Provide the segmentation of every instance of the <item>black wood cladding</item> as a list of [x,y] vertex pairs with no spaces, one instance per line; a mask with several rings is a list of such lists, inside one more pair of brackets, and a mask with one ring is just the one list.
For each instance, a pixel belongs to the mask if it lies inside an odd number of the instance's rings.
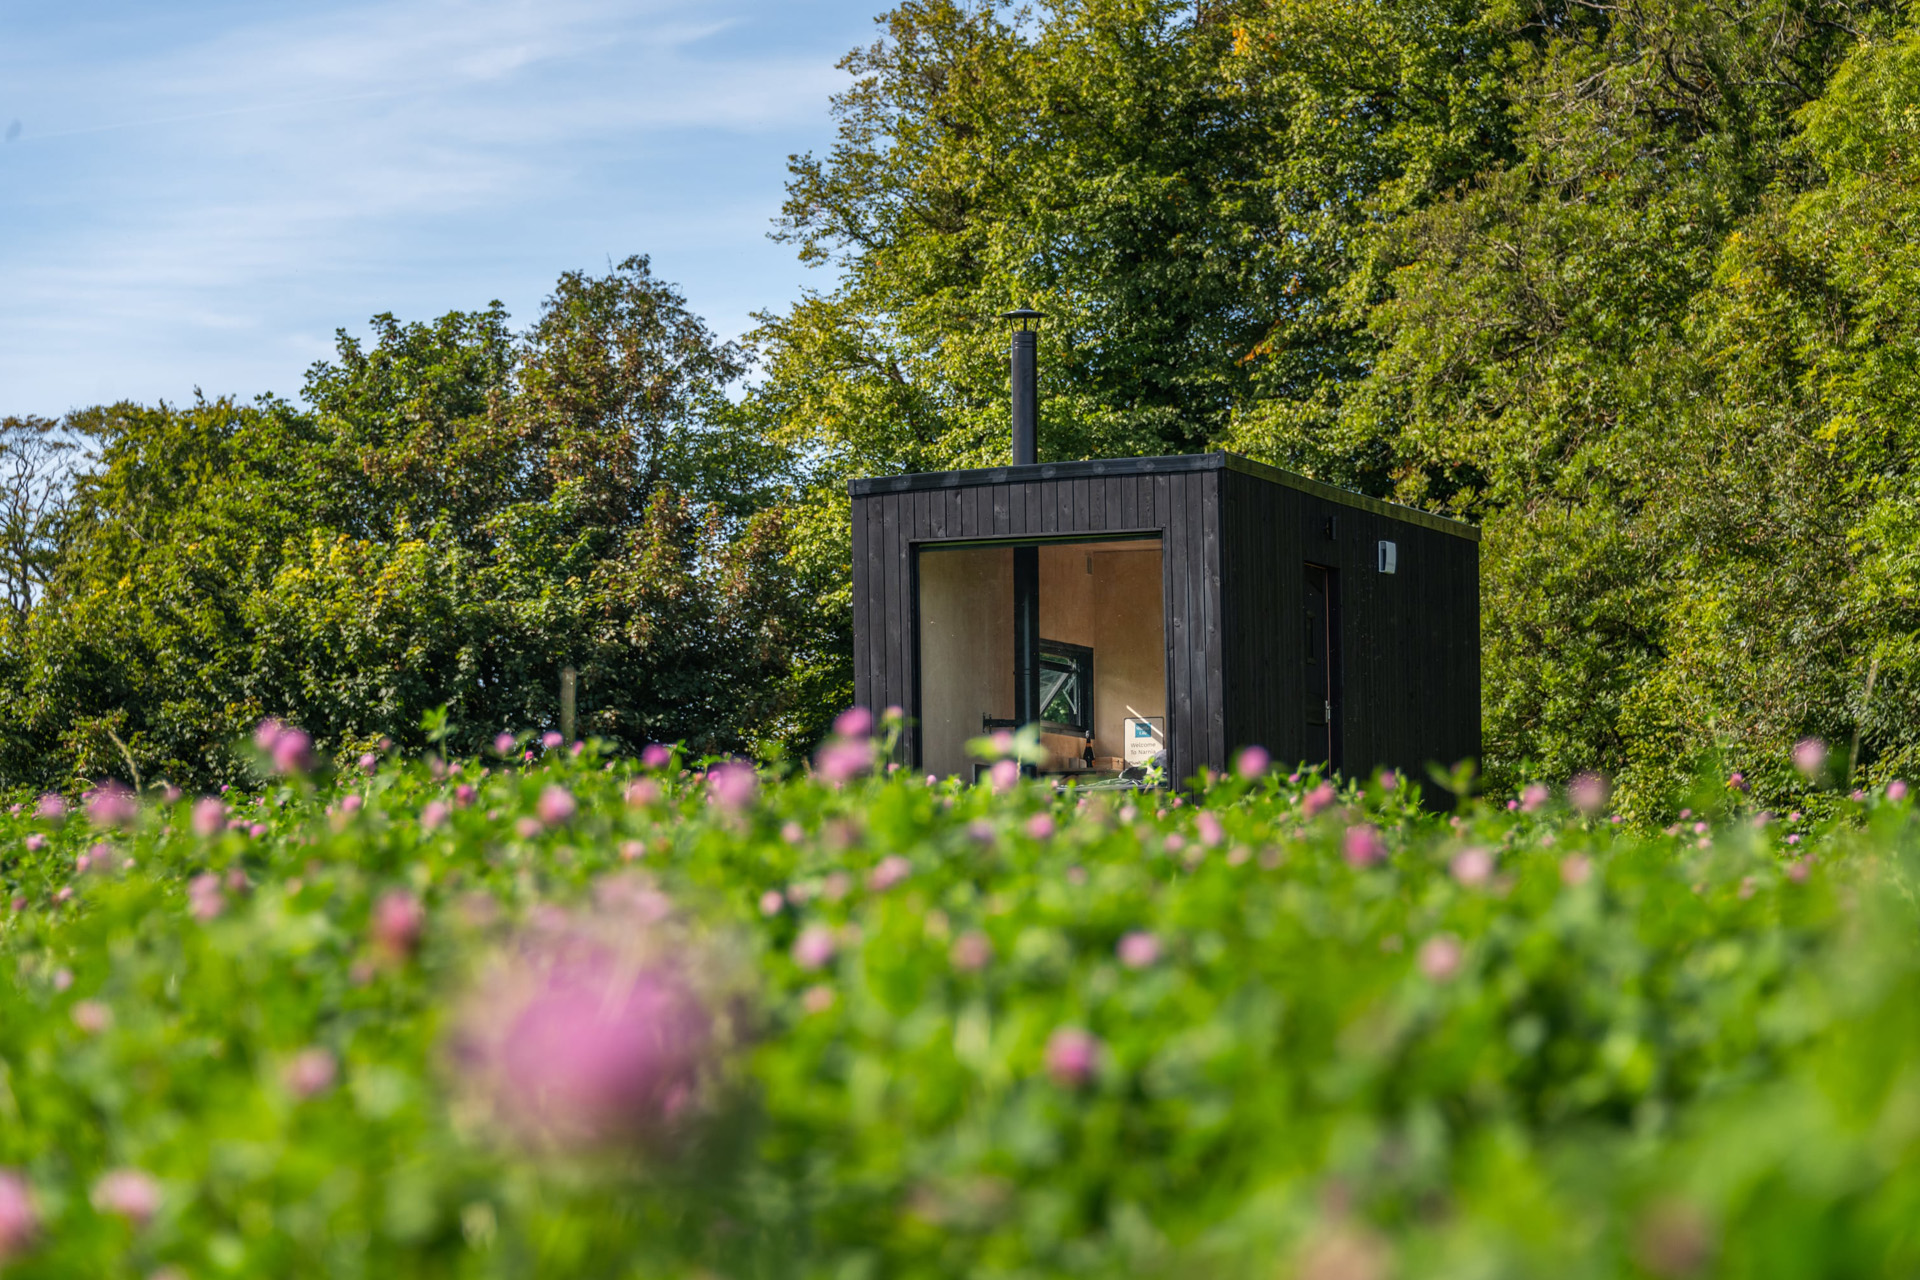
[[[1338,628],[1338,762],[1351,776],[1390,766],[1424,779],[1425,766],[1479,758],[1480,744],[1478,536],[1466,526],[1340,491],[1218,453],[1179,458],[1046,465],[856,481],[851,485],[856,702],[875,708],[899,706],[910,714],[902,761],[917,766],[920,748],[910,719],[918,704],[915,549],[932,542],[1155,532],[1162,538],[1168,725],[1173,777],[1186,779],[1203,766],[1224,769],[1241,746],[1259,743],[1284,764],[1318,758],[1308,741],[1304,669],[1304,564],[1333,569],[1333,599]],[[1377,543],[1397,543],[1397,573],[1378,572]]]

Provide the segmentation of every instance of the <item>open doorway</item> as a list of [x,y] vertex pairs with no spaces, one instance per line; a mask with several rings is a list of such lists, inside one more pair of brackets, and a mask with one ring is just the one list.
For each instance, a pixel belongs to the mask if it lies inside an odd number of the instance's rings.
[[[1037,717],[1048,759],[1038,767],[1042,773],[1111,775],[1165,753],[1167,707],[1161,541],[1153,538],[1020,545],[1037,551]],[[922,546],[917,555],[918,709],[921,768],[932,774],[972,776],[975,761],[966,751],[967,741],[993,729],[1017,727],[1016,567],[1014,543],[959,547]]]

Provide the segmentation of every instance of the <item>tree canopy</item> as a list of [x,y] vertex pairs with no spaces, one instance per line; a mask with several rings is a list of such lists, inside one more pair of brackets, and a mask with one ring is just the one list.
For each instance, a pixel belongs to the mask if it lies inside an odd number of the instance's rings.
[[821,284],[734,344],[719,340],[640,257],[598,276],[569,272],[524,333],[497,307],[419,323],[378,316],[368,347],[344,336],[295,401],[100,408],[64,424],[96,450],[68,508],[8,541],[15,605],[0,672],[18,694],[1,726],[10,773],[89,772],[126,753],[184,771],[259,713],[300,715],[342,743],[418,739],[423,711],[444,701],[468,734],[550,719],[555,666],[582,671],[596,732],[740,748],[803,744],[848,693],[847,477],[996,463],[1007,454],[1006,309],[1042,310],[1042,456],[1076,458],[1231,448],[1308,475],[1482,524],[1487,770],[1501,780],[1597,767],[1615,776],[1629,811],[1660,812],[1698,769],[1779,770],[1782,741],[1815,734],[1844,747],[1863,778],[1920,765],[1920,562],[1915,555],[1913,168],[1920,117],[1920,31],[1898,5],[1820,0],[1199,0],[907,0],[879,16],[875,40],[845,57],[830,149],[794,158],[775,234],[821,271]]

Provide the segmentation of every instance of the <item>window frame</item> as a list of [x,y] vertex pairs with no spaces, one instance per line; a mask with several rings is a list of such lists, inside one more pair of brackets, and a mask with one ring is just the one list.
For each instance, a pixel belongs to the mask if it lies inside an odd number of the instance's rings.
[[1042,698],[1042,717],[1039,721],[1042,731],[1085,738],[1095,727],[1093,702],[1094,692],[1093,651],[1091,647],[1063,641],[1049,640],[1043,636],[1040,640],[1039,650],[1043,679],[1049,657],[1069,659],[1073,664],[1075,676],[1081,686],[1080,710],[1083,723],[1074,724],[1046,719],[1043,713],[1050,699]]

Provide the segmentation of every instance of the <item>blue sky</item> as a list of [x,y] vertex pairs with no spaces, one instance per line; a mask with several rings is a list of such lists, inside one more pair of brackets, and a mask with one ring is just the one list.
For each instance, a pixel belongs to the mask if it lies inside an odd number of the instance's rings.
[[501,299],[524,326],[563,269],[595,269],[642,251],[721,334],[738,335],[754,309],[776,308],[830,279],[766,236],[783,194],[786,155],[829,145],[828,96],[846,82],[833,65],[849,48],[872,41],[882,0],[385,0],[375,4],[303,0],[0,0],[0,230],[0,413],[56,414],[98,402],[298,391],[307,365],[330,354],[336,327],[360,333],[377,311],[416,320]]

